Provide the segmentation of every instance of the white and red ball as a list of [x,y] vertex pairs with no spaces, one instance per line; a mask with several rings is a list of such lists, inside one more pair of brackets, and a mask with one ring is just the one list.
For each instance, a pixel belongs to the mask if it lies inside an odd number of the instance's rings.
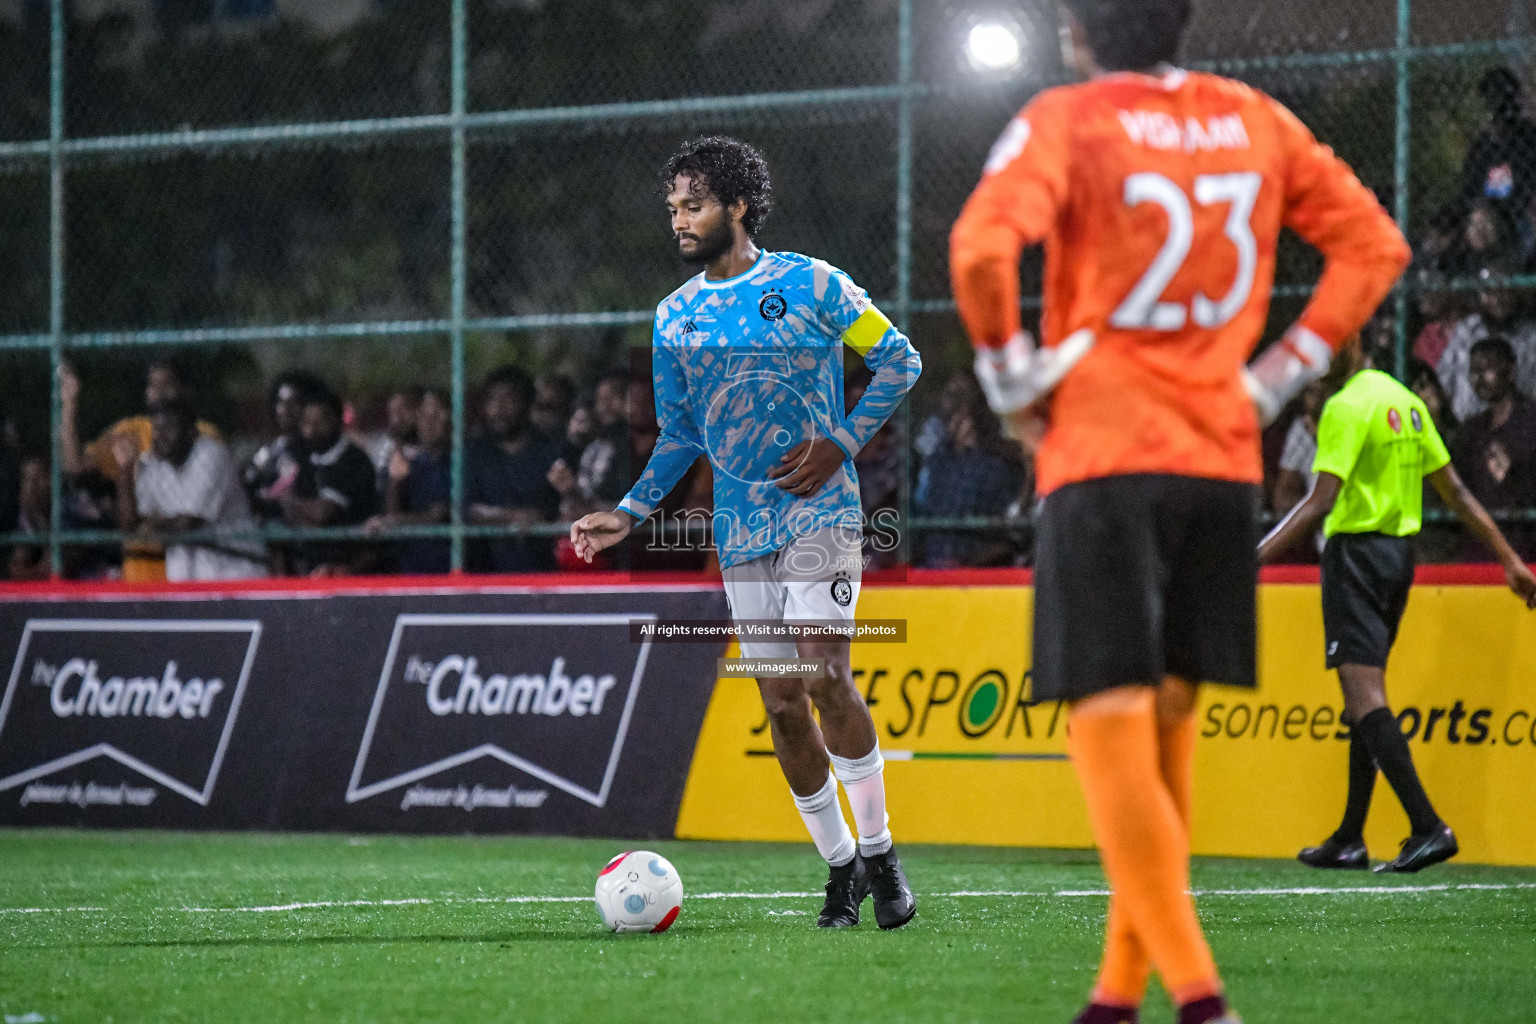
[[615,856],[600,872],[596,884],[595,901],[599,916],[607,927],[616,932],[663,932],[673,924],[679,914],[684,893],[681,879],[670,862],[658,854],[647,851],[631,851]]

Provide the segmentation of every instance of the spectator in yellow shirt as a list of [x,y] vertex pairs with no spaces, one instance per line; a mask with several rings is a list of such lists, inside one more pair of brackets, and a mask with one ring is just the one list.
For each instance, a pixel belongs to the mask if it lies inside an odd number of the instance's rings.
[[[143,414],[122,419],[108,427],[99,437],[84,446],[80,445],[78,432],[79,378],[68,363],[60,367],[61,406],[61,440],[65,472],[75,476],[96,474],[108,480],[116,480],[118,464],[113,451],[114,442],[121,438],[133,445],[136,455],[151,450],[154,431],[150,415]],[[147,370],[145,389],[145,408],[150,409],[167,402],[180,401],[186,397],[185,379],[180,367],[172,358],[160,357],[151,362]],[[123,579],[128,582],[162,581],[166,578],[164,549],[159,545],[135,540],[124,544]],[[219,440],[219,431],[208,422],[197,421],[199,435]]]

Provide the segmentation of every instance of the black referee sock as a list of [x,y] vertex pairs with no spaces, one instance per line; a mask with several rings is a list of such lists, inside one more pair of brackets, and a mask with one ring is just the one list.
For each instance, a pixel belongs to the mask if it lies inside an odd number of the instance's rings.
[[1391,712],[1383,707],[1366,714],[1353,730],[1363,737],[1376,763],[1394,791],[1408,816],[1413,834],[1423,834],[1431,831],[1441,823],[1426,794],[1413,764],[1408,742]]
[[1369,811],[1378,769],[1359,727],[1352,726],[1349,753],[1348,796],[1342,821],[1332,840],[1341,845],[1363,842],[1363,828]]

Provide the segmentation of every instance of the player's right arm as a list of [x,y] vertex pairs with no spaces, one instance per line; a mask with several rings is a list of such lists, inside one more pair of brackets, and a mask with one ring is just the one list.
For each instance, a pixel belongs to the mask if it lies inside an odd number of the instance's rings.
[[1405,238],[1374,196],[1328,146],[1322,145],[1296,116],[1276,101],[1269,100],[1278,126],[1284,170],[1284,223],[1324,254],[1325,267],[1307,308],[1287,334],[1258,357],[1249,368],[1248,387],[1266,425],[1304,388],[1325,374],[1334,354],[1365,324],[1394,286],[1413,256]]
[[981,180],[956,221],[950,239],[952,285],[958,309],[975,348],[977,376],[994,411],[1006,415],[1017,413],[1044,397],[1092,346],[1092,334],[1080,331],[1051,349],[1036,350],[1033,338],[1023,330],[1020,309],[1019,260],[1024,247],[1045,241],[1067,201],[1070,160],[1070,108],[1059,93],[1048,92],[1025,108],[1007,126],[992,148]]
[[686,381],[676,350],[662,346],[659,325],[653,338],[653,376],[659,433],[657,443],[640,477],[615,510],[590,514],[571,524],[571,540],[576,554],[589,563],[597,553],[622,541],[635,525],[648,517],[662,498],[675,486],[705,449],[693,419],[688,400]]
[[1338,396],[1325,403],[1319,419],[1316,456],[1312,467],[1315,477],[1312,488],[1306,497],[1287,514],[1261,542],[1258,553],[1261,564],[1269,564],[1304,538],[1313,536],[1332,510],[1346,481],[1350,478],[1366,444],[1368,432],[1367,417]]
[[1304,499],[1295,505],[1260,543],[1258,555],[1259,564],[1270,564],[1303,539],[1313,537],[1332,510],[1343,487],[1343,480],[1331,472],[1317,473],[1312,487]]

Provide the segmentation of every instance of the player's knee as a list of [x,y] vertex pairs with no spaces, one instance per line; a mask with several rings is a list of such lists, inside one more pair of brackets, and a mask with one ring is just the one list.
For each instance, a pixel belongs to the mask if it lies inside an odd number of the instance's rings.
[[798,722],[811,720],[812,715],[810,701],[803,681],[794,679],[759,680],[760,694],[768,717],[779,727],[790,726]]
[[845,653],[842,660],[827,660],[821,673],[807,681],[807,690],[812,701],[819,707],[835,706],[846,703],[862,702],[862,698],[854,684]]
[[843,640],[829,641],[802,641],[797,644],[798,654],[803,659],[820,661],[823,669],[816,678],[820,679],[851,680],[851,662],[848,642]]
[[1155,703],[1156,714],[1159,722],[1166,725],[1180,722],[1194,714],[1198,698],[1198,689],[1194,684],[1174,676],[1166,676],[1158,688]]
[[1383,671],[1370,666],[1344,665],[1339,668],[1340,680],[1344,695],[1346,718],[1355,723],[1377,709],[1387,707]]

